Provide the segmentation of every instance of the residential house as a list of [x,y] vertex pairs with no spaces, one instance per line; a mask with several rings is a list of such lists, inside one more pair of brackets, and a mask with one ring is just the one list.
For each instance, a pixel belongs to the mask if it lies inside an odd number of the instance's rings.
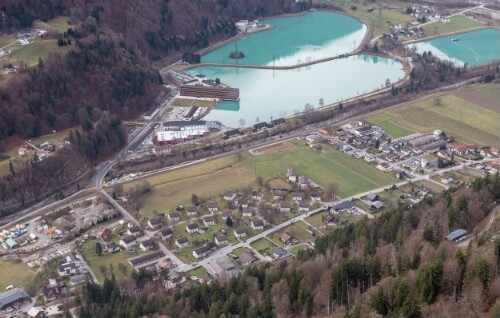
[[128,235],[132,235],[136,237],[138,237],[143,235],[142,230],[139,226],[135,225],[131,227],[130,227],[127,232]]
[[301,192],[293,192],[292,195],[292,200],[298,202],[298,201],[302,201],[305,197],[305,194]]
[[329,214],[327,215],[326,216],[324,220],[326,225],[333,225],[337,224],[339,220],[337,216],[334,216]]
[[252,193],[252,197],[254,200],[258,200],[259,201],[263,200],[264,196],[262,192],[258,191],[253,191]]
[[268,124],[265,122],[260,122],[253,125],[253,132],[256,132],[262,129],[268,128]]
[[311,194],[310,197],[313,202],[321,202],[321,194],[316,192],[316,193]]
[[294,245],[298,243],[298,240],[294,237],[288,233],[287,234],[286,232],[281,234],[280,239],[282,242],[288,245]]
[[370,204],[370,209],[373,211],[379,211],[383,209],[384,205],[381,201],[375,201]]
[[121,248],[114,243],[108,243],[110,244],[106,244],[104,249],[105,249],[106,252],[111,253],[115,253],[121,251]]
[[207,256],[217,249],[216,243],[210,242],[193,251],[193,256],[198,259],[202,258]]
[[242,228],[237,228],[239,229],[235,229],[234,232],[235,237],[240,238],[246,237],[247,235],[247,230]]
[[218,234],[215,239],[215,243],[219,246],[227,245],[229,243],[227,235],[223,234]]
[[175,242],[175,245],[179,248],[183,248],[188,246],[189,244],[189,242],[187,238],[183,237],[182,238],[178,238]]
[[297,181],[297,177],[296,170],[293,168],[289,168],[287,171],[287,176],[289,181],[291,182],[295,182]]
[[378,195],[378,194],[373,193],[369,193],[367,196],[367,200],[371,202],[379,201],[380,199]]
[[48,284],[44,287],[42,291],[45,301],[48,302],[55,300],[60,293],[59,285],[55,279],[48,279]]
[[207,227],[212,226],[216,224],[216,220],[215,216],[207,216],[205,217],[204,217],[203,221],[205,226]]
[[76,263],[72,262],[71,263],[67,263],[61,264],[58,268],[58,272],[61,277],[64,277],[73,275],[79,273],[79,268],[80,268]]
[[278,247],[274,249],[273,249],[272,253],[275,258],[277,259],[282,258],[288,255],[288,252],[284,249],[282,247]]
[[242,208],[242,216],[245,217],[252,217],[254,214],[254,210],[252,208],[248,208],[248,207],[246,208]]
[[337,213],[351,209],[354,207],[354,203],[350,200],[346,200],[336,204],[330,208]]
[[142,249],[140,250],[146,251],[154,249],[158,248],[157,247],[156,243],[151,239],[147,239],[143,241],[142,241],[139,246]]
[[78,274],[80,275],[75,275],[70,277],[70,285],[73,286],[77,286],[82,284],[86,282],[87,280],[86,276],[83,274]]
[[260,220],[253,220],[251,223],[252,228],[255,230],[263,230],[264,228],[264,221]]
[[273,193],[273,199],[276,203],[276,201],[280,201],[283,200],[284,194],[284,192],[280,190],[275,190]]
[[162,225],[161,220],[158,218],[152,218],[147,221],[147,224],[149,228],[154,230],[159,229]]
[[223,195],[223,199],[227,201],[232,201],[236,200],[237,196],[237,194],[233,191],[225,191]]
[[129,248],[134,246],[137,245],[136,237],[131,235],[124,237],[119,241],[119,245],[125,248],[125,249],[129,249]]
[[451,177],[443,176],[441,180],[442,183],[447,184],[453,184],[455,180],[453,179],[455,178]]
[[310,210],[310,206],[309,202],[304,201],[300,201],[299,206],[299,212],[308,212]]
[[160,233],[162,240],[166,240],[172,237],[173,233],[173,230],[170,228],[165,228],[161,230]]
[[207,206],[208,211],[214,213],[218,212],[219,208],[217,203],[208,203]]
[[186,216],[189,218],[193,217],[197,217],[198,215],[198,209],[195,207],[191,206],[186,208]]
[[462,156],[466,154],[468,152],[469,148],[467,146],[463,145],[455,145],[451,147],[450,146],[450,150],[460,156]]
[[228,211],[225,211],[222,213],[222,217],[225,222],[228,218],[232,218],[232,211],[230,210],[226,210]]
[[303,190],[308,188],[309,186],[309,179],[305,176],[300,176],[299,179],[299,188]]
[[409,193],[406,194],[406,199],[412,204],[416,204],[420,202],[420,201],[424,198],[420,196],[415,194]]
[[288,203],[283,202],[283,203],[280,204],[280,212],[290,212],[291,210],[291,205]]
[[106,241],[106,242],[110,240],[112,233],[112,231],[108,228],[101,228],[99,231],[98,235],[102,240]]
[[243,266],[247,266],[251,264],[257,260],[253,253],[252,253],[248,251],[240,255],[238,259],[241,265]]
[[192,223],[194,224],[190,224],[186,225],[186,231],[190,234],[198,233],[199,231],[199,227],[197,223]]
[[175,212],[168,214],[168,219],[171,221],[179,221],[180,219],[180,217],[179,213]]

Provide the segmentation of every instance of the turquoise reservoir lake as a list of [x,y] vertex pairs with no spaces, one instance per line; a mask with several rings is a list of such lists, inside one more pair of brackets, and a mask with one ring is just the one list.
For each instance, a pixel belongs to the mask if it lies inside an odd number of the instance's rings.
[[[387,82],[393,83],[405,77],[403,67],[400,62],[390,59],[367,55],[354,56],[290,70],[272,70],[201,66],[188,69],[191,74],[203,74],[213,79],[220,78],[221,82],[240,89],[240,104],[223,102],[204,118],[211,120],[217,120],[231,127],[249,126],[258,121],[268,121],[271,116],[275,118],[290,116],[297,112],[303,111],[307,106],[320,107],[320,98],[325,105],[343,100],[384,87]],[[355,19],[331,12],[317,11],[300,16],[277,18],[263,21],[274,26],[273,29],[249,35],[238,42],[238,48],[245,53],[245,58],[240,60],[240,64],[273,65],[273,56],[275,65],[290,65],[349,52],[354,50],[354,45],[360,45],[367,28]],[[232,62],[228,57],[230,51],[234,49],[234,43],[217,49],[202,57],[202,62],[221,62],[225,58],[227,63]]]
[[[273,60],[276,66],[299,64],[311,60],[333,56],[353,51],[361,42],[366,32],[366,26],[354,18],[326,11],[315,11],[303,15],[268,19],[261,22],[272,25],[272,29],[248,35],[237,41],[238,50],[244,53],[245,57],[236,61],[240,64],[265,65],[273,65]],[[237,63],[234,59],[229,58],[230,51],[235,51],[236,41],[221,47],[202,56],[201,62],[227,63],[225,64]]]
[[427,41],[411,44],[410,47],[414,47],[418,53],[430,51],[436,56],[441,59],[450,61],[458,65],[462,66],[466,63],[469,65],[476,65],[491,62],[496,60],[500,60],[500,30],[493,28],[479,30],[442,37]]

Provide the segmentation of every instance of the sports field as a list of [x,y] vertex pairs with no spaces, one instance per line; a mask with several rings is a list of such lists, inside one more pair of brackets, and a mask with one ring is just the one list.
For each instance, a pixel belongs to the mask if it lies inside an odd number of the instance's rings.
[[440,102],[436,102],[436,96],[421,99],[414,102],[404,104],[400,107],[384,112],[384,114],[371,117],[367,120],[376,123],[380,122],[398,125],[407,129],[423,133],[430,133],[435,129],[442,129],[449,135],[453,136],[459,141],[469,144],[476,144],[480,146],[500,146],[500,105],[498,101],[499,85],[478,85],[439,96]]
[[385,173],[368,164],[361,160],[356,160],[330,147],[326,146],[322,153],[317,153],[304,144],[298,144],[297,147],[285,152],[271,154],[264,156],[247,156],[244,161],[249,167],[253,167],[256,171],[256,173],[268,178],[279,176],[285,176],[287,168],[296,168],[298,175],[306,175],[309,179],[323,187],[331,183],[337,186],[337,192],[340,197],[348,197],[352,195],[391,184],[397,180],[390,174]]
[[465,30],[472,28],[479,27],[481,24],[481,22],[467,17],[463,15],[457,15],[450,18],[450,23],[446,24],[440,21],[436,21],[432,23],[428,24],[423,27],[427,35],[432,36],[437,35],[441,35],[454,32]]

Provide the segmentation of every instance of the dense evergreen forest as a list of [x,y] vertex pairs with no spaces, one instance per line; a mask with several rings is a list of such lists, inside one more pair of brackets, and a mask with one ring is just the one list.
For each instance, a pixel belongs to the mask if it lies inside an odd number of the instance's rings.
[[[206,284],[188,284],[168,292],[162,291],[161,280],[164,276],[159,274],[157,280],[151,279],[156,275],[142,270],[129,279],[120,281],[107,280],[103,286],[87,284],[77,300],[81,317],[134,317],[163,315],[169,317],[326,317],[401,317],[500,317],[500,278],[498,274],[500,267],[500,240],[490,241],[476,235],[474,228],[500,201],[500,176],[495,177],[478,179],[468,188],[449,190],[439,197],[430,198],[414,207],[403,206],[372,220],[366,219],[335,230],[319,239],[313,251],[300,253],[296,259],[252,267],[236,277]],[[474,239],[468,247],[458,248],[456,244],[446,241],[445,236],[458,227],[464,227]]]
[[[302,10],[307,6],[289,0],[257,0],[239,1],[217,0],[155,0],[145,1],[125,0],[121,1],[73,0],[4,0],[0,5],[0,33],[13,33],[31,26],[36,19],[48,20],[61,15],[68,17],[68,29],[64,34],[52,35],[70,46],[69,54],[52,53],[33,68],[23,69],[0,88],[0,151],[4,151],[9,137],[32,138],[71,127],[77,127],[71,134],[72,149],[65,152],[62,158],[51,157],[41,162],[33,160],[24,167],[11,168],[11,174],[0,179],[0,215],[10,212],[43,197],[58,185],[62,185],[76,177],[92,163],[115,152],[126,144],[126,133],[121,121],[135,118],[156,103],[160,92],[164,90],[159,72],[152,66],[153,61],[170,57],[179,57],[186,52],[194,52],[212,42],[235,34],[234,21],[243,18],[253,18]],[[74,162],[73,169],[58,169],[60,162]]]

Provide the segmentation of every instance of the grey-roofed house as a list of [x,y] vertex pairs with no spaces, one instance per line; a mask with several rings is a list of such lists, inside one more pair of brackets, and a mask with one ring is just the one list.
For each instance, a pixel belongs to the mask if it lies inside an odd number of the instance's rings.
[[252,228],[255,230],[262,230],[264,227],[264,222],[261,220],[253,220],[251,223]]
[[252,208],[248,208],[248,207],[246,208],[242,208],[242,216],[245,217],[252,217],[254,214],[254,210]]
[[209,226],[215,225],[216,221],[215,217],[213,216],[208,216],[203,219],[204,225],[208,227]]
[[168,217],[170,221],[178,221],[180,220],[180,216],[179,213],[175,212],[168,214]]
[[142,249],[140,250],[147,251],[153,249],[154,249],[158,246],[156,244],[153,240],[149,239],[145,239],[147,240],[142,241],[139,246]]
[[288,255],[288,252],[284,249],[282,247],[278,247],[274,249],[273,249],[272,253],[275,258],[277,259],[282,258]]
[[3,309],[16,303],[20,303],[30,298],[29,297],[29,296],[25,290],[20,288],[14,288],[0,293],[0,309]]
[[304,199],[305,195],[304,193],[300,192],[293,192],[292,195],[292,200],[295,201],[300,201]]
[[161,227],[162,225],[161,220],[158,218],[151,218],[153,219],[149,219],[147,223],[149,228],[153,229],[157,229]]
[[373,193],[369,193],[367,196],[367,199],[371,202],[378,201],[379,199],[379,198],[378,194]]
[[179,248],[183,248],[188,246],[189,244],[189,240],[187,238],[183,237],[181,238],[180,238],[175,241],[175,245]]
[[186,209],[186,213],[187,217],[194,217],[198,216],[198,209],[196,207],[190,206],[192,207],[187,207]]
[[354,207],[354,203],[350,200],[345,200],[347,201],[343,201],[332,206],[332,210],[338,212],[353,208]]
[[383,203],[379,201],[376,201],[371,203],[370,208],[373,211],[381,211],[379,210],[383,209],[384,205]]
[[142,230],[139,226],[135,225],[128,229],[127,234],[132,235],[136,237],[138,237],[142,235]]
[[291,210],[291,205],[288,203],[281,203],[280,206],[280,212],[290,212]]
[[199,231],[199,225],[196,223],[192,223],[194,224],[188,224],[186,227],[186,231],[190,234],[198,233]]
[[208,203],[207,206],[208,211],[213,212],[218,212],[218,210],[219,208],[217,203]]
[[172,237],[173,233],[173,230],[170,228],[165,228],[160,231],[161,238],[164,240],[166,240]]
[[127,249],[138,244],[137,243],[135,236],[131,235],[128,236],[124,237],[119,241],[119,243],[120,245]]
[[215,239],[215,243],[219,246],[226,245],[229,243],[227,235],[223,234],[218,234]]
[[321,194],[319,193],[314,193],[310,195],[312,201],[317,202],[321,202]]
[[234,232],[235,236],[238,238],[246,237],[247,236],[247,232],[249,232],[245,229],[241,228],[237,229],[235,229]]
[[70,263],[66,263],[59,265],[58,270],[59,275],[62,277],[70,276],[75,274],[79,273],[79,267],[77,263],[73,262],[68,262]]
[[259,200],[259,201],[263,199],[264,197],[263,193],[259,191],[253,191],[252,194],[252,198],[255,200]]
[[310,203],[305,201],[301,201],[299,204],[299,211],[302,212],[308,212],[310,209]]
[[298,181],[297,180],[297,176],[296,171],[294,168],[289,168],[287,172],[287,176],[289,181],[294,182]]
[[218,248],[214,242],[209,242],[203,246],[193,251],[193,256],[198,259],[201,258],[208,256],[211,253]]

